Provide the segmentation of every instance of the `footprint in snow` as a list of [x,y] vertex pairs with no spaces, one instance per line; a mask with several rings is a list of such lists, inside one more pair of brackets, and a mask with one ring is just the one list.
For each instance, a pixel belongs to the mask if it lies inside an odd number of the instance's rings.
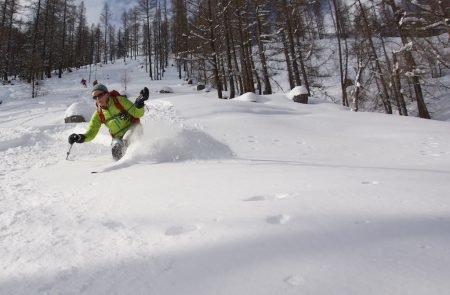
[[376,185],[380,183],[377,181],[362,181],[361,184],[369,184]]
[[289,194],[277,194],[273,196],[271,195],[258,195],[242,200],[247,202],[254,201],[268,201],[285,199],[286,198],[291,197],[291,195]]
[[259,196],[254,196],[250,198],[246,199],[243,200],[247,202],[260,201],[264,201],[269,200],[268,196],[267,196],[257,195]]
[[274,197],[274,199],[279,200],[291,197],[291,195],[290,194],[286,194],[280,193],[282,194],[276,194]]
[[102,225],[111,230],[115,231],[119,230],[119,229],[124,227],[124,225],[122,223],[114,221],[104,221],[106,222],[102,222]]
[[248,137],[248,142],[251,143],[255,143],[256,142],[256,138],[253,136],[248,136],[247,139]]
[[285,283],[293,287],[294,287],[305,284],[305,282],[306,282],[304,277],[300,275],[293,275],[286,277],[284,280]]
[[277,225],[281,225],[285,224],[289,222],[291,218],[290,215],[284,214],[279,214],[281,215],[271,216],[267,218],[266,217],[266,222],[272,224]]
[[165,231],[165,235],[168,236],[177,236],[189,233],[195,231],[199,229],[199,226],[197,225],[187,225],[183,226],[173,226],[169,228]]

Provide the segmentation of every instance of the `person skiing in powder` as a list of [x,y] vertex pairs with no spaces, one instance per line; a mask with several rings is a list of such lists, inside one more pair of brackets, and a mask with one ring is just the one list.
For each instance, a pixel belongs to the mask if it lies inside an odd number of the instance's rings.
[[146,86],[140,91],[140,95],[133,104],[126,96],[120,94],[114,90],[109,92],[106,86],[102,84],[96,84],[92,91],[92,97],[96,103],[97,111],[93,113],[86,132],[83,134],[78,134],[74,133],[69,136],[68,140],[69,144],[89,142],[95,138],[102,124],[106,125],[112,137],[112,155],[114,160],[119,160],[125,153],[126,149],[130,143],[131,134],[142,134],[142,127],[139,120],[144,114],[144,103],[149,97],[149,91]]

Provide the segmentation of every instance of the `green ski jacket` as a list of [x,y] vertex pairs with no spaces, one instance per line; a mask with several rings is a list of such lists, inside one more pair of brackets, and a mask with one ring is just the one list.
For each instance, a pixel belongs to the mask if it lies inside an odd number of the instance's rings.
[[[144,114],[144,108],[138,108],[125,96],[116,96],[116,98],[123,108],[130,115],[122,114],[121,112],[115,105],[113,101],[112,97],[109,98],[108,107],[102,110],[103,114],[105,118],[105,126],[109,129],[110,133],[113,138],[118,138],[122,137],[125,133],[133,124],[132,119],[129,115],[136,118],[141,118]],[[86,143],[93,140],[96,136],[102,124],[102,121],[97,110],[92,116],[88,126],[87,130],[84,134]]]

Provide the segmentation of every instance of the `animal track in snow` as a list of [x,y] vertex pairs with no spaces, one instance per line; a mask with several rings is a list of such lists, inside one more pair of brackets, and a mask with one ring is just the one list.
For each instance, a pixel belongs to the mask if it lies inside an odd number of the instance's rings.
[[124,227],[124,225],[122,223],[110,220],[108,221],[102,222],[102,225],[111,230],[116,231],[119,229]]
[[173,226],[169,228],[165,231],[165,235],[168,236],[177,236],[193,232],[199,229],[199,226],[197,225],[185,225],[183,226]]
[[291,194],[279,193],[281,194],[271,195],[258,195],[242,200],[247,202],[260,201],[269,201],[280,200],[288,198],[292,196]]
[[248,142],[251,143],[255,143],[256,141],[256,140],[255,136],[248,136],[247,139],[248,137]]
[[376,185],[380,183],[377,181],[362,181],[361,184],[369,184]]
[[439,143],[436,138],[432,137],[428,138],[422,143],[425,148],[424,150],[420,150],[419,153],[424,156],[437,157],[439,157],[450,154],[450,151],[443,151]]
[[290,215],[284,214],[279,214],[281,215],[271,216],[266,219],[266,222],[272,224],[277,225],[281,225],[285,224],[289,222],[291,218]]
[[302,285],[305,283],[305,279],[303,276],[297,275],[293,275],[286,277],[284,280],[285,283],[293,287],[300,286],[298,285]]

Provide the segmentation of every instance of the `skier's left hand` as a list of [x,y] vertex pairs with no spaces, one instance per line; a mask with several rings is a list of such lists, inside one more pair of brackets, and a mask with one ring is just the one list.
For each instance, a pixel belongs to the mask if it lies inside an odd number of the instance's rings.
[[149,96],[149,91],[147,87],[144,87],[140,92],[140,94],[143,98],[144,101],[148,100]]
[[142,108],[144,106],[144,102],[149,99],[149,91],[147,87],[144,87],[140,92],[140,96],[136,99],[135,104],[137,108]]

